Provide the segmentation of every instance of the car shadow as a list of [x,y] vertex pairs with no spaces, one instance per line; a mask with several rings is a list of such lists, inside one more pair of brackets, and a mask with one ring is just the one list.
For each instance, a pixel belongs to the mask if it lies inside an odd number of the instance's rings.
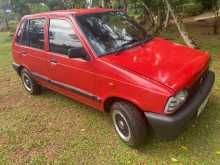
[[[220,113],[216,114],[211,111],[216,111],[220,108],[220,104],[216,101],[219,99],[215,97],[217,96],[212,96],[207,107],[205,112],[198,118],[193,119],[192,122],[188,123],[182,134],[181,134],[174,140],[163,140],[156,136],[156,135],[151,128],[150,130],[148,139],[146,139],[146,143],[143,145],[134,149],[140,154],[145,154],[143,155],[161,152],[162,149],[165,152],[173,152],[180,151],[181,153],[181,149],[182,147],[184,151],[184,146],[188,146],[188,147],[193,149],[197,149],[197,145],[203,144],[204,145],[200,148],[207,148],[208,143],[207,142],[209,137],[212,138],[214,132],[212,130],[210,133],[210,128],[215,126],[216,125],[215,120],[212,119],[220,117]],[[83,113],[86,113],[86,117],[87,116],[97,117],[97,121],[101,120],[105,121],[107,125],[111,126],[112,124],[111,118],[110,118],[108,113],[104,113],[93,108],[89,106],[83,104],[70,98],[52,91],[48,89],[44,88],[42,92],[47,97],[53,97],[55,96],[72,104],[74,104],[78,107],[80,107],[80,110],[83,109]],[[122,142],[121,141],[122,146],[124,146]],[[120,141],[119,137],[118,140]],[[127,147],[129,146],[124,145]],[[113,129],[113,125],[112,128]]]

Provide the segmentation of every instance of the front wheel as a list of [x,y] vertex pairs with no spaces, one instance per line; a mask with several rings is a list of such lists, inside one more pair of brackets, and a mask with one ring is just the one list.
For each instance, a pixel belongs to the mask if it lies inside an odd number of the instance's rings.
[[142,145],[147,141],[148,130],[148,126],[145,118],[141,112],[133,105],[129,103],[120,101],[113,104],[111,108],[111,114],[114,126],[117,133],[122,140],[123,141],[130,146],[135,147]]

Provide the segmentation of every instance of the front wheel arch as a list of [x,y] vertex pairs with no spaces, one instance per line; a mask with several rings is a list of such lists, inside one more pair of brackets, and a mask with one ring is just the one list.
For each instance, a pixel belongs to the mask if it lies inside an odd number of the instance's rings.
[[103,106],[104,108],[104,112],[110,113],[111,107],[115,102],[121,102],[119,101],[126,102],[135,106],[139,111],[143,113],[143,112],[140,106],[138,106],[138,104],[131,101],[127,99],[121,97],[117,97],[113,96],[112,97],[108,97],[106,100],[105,98]]

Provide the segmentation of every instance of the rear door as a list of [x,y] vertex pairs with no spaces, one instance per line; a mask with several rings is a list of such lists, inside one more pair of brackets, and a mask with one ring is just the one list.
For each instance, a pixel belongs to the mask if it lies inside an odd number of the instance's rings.
[[46,28],[46,19],[44,18],[36,18],[38,19],[33,19],[29,20],[28,33],[28,46],[29,46],[27,51],[28,55],[27,58],[28,64],[30,68],[32,73],[48,77],[49,75],[48,71],[49,63],[47,54],[45,50],[45,44],[46,38],[45,34]]
[[46,19],[44,18],[35,18],[37,19],[32,19],[23,21],[19,30],[17,34],[16,41],[14,46],[16,51],[16,56],[18,56],[20,60],[19,60],[21,64],[33,74],[43,75],[44,76],[49,76],[48,72],[47,68],[48,70],[49,63],[47,54],[45,50],[45,45],[46,45],[45,41],[46,37],[45,35],[46,23]]

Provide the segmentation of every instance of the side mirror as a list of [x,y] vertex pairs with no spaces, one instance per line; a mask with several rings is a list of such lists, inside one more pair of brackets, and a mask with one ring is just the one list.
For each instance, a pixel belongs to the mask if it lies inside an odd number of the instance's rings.
[[89,56],[88,55],[83,47],[78,47],[80,48],[72,48],[68,49],[68,57],[71,58],[78,58],[83,59],[87,61],[89,60]]

